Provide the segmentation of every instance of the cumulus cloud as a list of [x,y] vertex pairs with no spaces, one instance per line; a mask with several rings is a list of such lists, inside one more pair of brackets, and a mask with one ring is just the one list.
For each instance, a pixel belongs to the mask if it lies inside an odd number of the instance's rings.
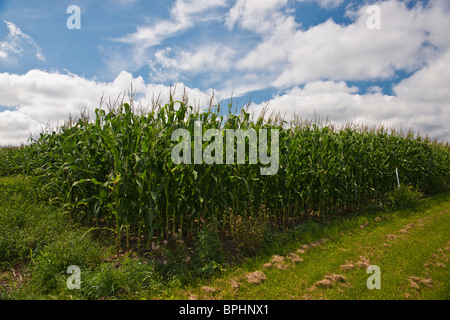
[[206,44],[208,45],[201,46],[193,51],[183,50],[173,50],[169,47],[158,51],[154,54],[155,59],[150,61],[149,64],[151,71],[151,75],[158,80],[163,82],[168,80],[173,81],[179,80],[183,77],[182,73],[189,73],[189,75],[194,75],[200,73],[211,72],[212,69],[215,72],[225,72],[232,68],[232,58],[234,54],[234,49],[218,44]]
[[[318,80],[352,81],[369,80],[385,80],[395,76],[397,71],[412,72],[421,68],[438,51],[446,50],[450,44],[445,31],[450,25],[448,5],[445,0],[431,0],[426,7],[420,2],[410,9],[404,1],[390,0],[375,2],[381,9],[382,30],[372,30],[367,27],[367,21],[371,14],[367,12],[367,4],[348,6],[346,15],[354,21],[347,25],[341,25],[331,19],[306,29],[295,18],[292,3],[287,0],[237,0],[228,10],[223,19],[224,26],[239,37],[241,31],[250,31],[260,38],[248,37],[243,41],[229,42],[230,37],[215,40],[214,44],[201,39],[190,47],[168,47],[149,53],[146,48],[162,43],[165,38],[184,32],[192,27],[213,9],[226,7],[230,2],[223,0],[191,3],[187,0],[176,0],[170,11],[171,19],[163,20],[151,25],[138,27],[136,32],[118,40],[134,45],[131,53],[124,56],[118,55],[111,57],[108,63],[117,73],[126,66],[136,70],[145,65],[151,68],[151,76],[166,80],[173,80],[201,72],[214,79],[217,71],[233,71],[222,75],[222,83],[230,82],[229,76],[241,78],[256,74],[269,87],[284,89]],[[340,5],[341,1],[315,1],[323,7],[334,7]],[[234,90],[242,91],[240,87]]]
[[427,40],[440,51],[444,51],[450,49],[450,38],[447,30],[450,30],[450,1],[446,0],[430,0],[429,4],[426,9],[419,9],[416,19],[418,24],[421,25],[428,34]]
[[[450,140],[450,95],[450,38],[447,34],[450,27],[450,6],[448,0],[431,0],[407,6],[405,1],[391,0],[371,2],[381,8],[381,30],[372,30],[367,27],[367,2],[353,2],[353,6],[347,6],[346,16],[351,19],[349,23],[340,24],[331,19],[306,29],[297,21],[290,2],[286,0],[238,0],[232,3],[226,0],[203,1],[177,0],[172,4],[169,14],[170,18],[137,28],[136,32],[118,39],[129,46],[131,54],[122,58],[115,49],[109,65],[118,76],[112,82],[100,82],[73,75],[32,70],[24,75],[0,74],[0,105],[9,107],[8,111],[0,113],[0,144],[28,136],[28,131],[35,131],[43,122],[66,120],[69,112],[75,114],[86,107],[93,111],[101,96],[114,96],[129,89],[131,81],[139,96],[149,102],[155,92],[168,92],[168,88],[162,85],[148,84],[140,77],[135,78],[128,72],[119,72],[125,68],[119,61],[126,61],[138,67],[149,66],[152,82],[189,80],[191,76],[202,75],[203,83],[214,83],[218,90],[216,97],[225,99],[231,96],[237,97],[256,90],[275,89],[279,93],[268,101],[252,105],[253,110],[259,110],[268,103],[270,110],[292,118],[296,114],[307,116],[315,113],[336,122],[359,121],[407,129],[412,128],[436,138]],[[198,42],[176,47],[164,46],[164,40],[184,32],[200,23],[212,20],[222,23],[228,38],[201,38]],[[11,39],[21,31],[10,24],[11,38],[0,46],[0,60],[21,50]],[[392,87],[392,95],[383,94],[383,89],[377,86],[379,80],[392,80],[401,71],[411,75]],[[211,91],[188,88],[188,95],[199,101],[209,102]],[[342,4],[340,0],[310,0],[325,8],[334,8]],[[349,85],[349,81],[374,82],[365,93]],[[215,10],[220,8],[228,10],[221,18]],[[243,41],[227,41],[233,36],[242,37]],[[163,44],[153,52],[146,50],[157,44]],[[18,126],[8,124],[15,119]]]
[[367,27],[368,15],[364,6],[349,14],[355,19],[354,23],[345,26],[338,24],[331,19],[305,30],[297,28],[294,22],[288,18],[284,19],[282,23],[274,25],[269,35],[250,52],[237,62],[237,67],[242,70],[267,70],[267,65],[272,70],[273,86],[283,88],[318,80],[342,80],[346,81],[380,79],[386,79],[394,75],[396,71],[401,70],[413,71],[421,67],[432,53],[433,49],[424,45],[429,39],[429,35],[436,34],[426,29],[423,9],[419,6],[410,10],[406,7],[405,3],[393,0],[378,3],[382,13],[382,30],[372,30]]
[[[183,33],[192,28],[198,23],[202,21],[209,21],[218,19],[222,19],[220,15],[216,14],[214,10],[226,6],[228,0],[176,0],[171,7],[168,19],[161,19],[153,23],[144,25],[138,26],[135,32],[112,40],[116,42],[123,43],[129,46],[129,50],[123,53],[117,53],[118,47],[112,48],[104,49],[104,61],[109,68],[115,72],[119,72],[124,69],[128,70],[132,69],[137,70],[143,66],[151,64],[151,68],[155,63],[153,57],[154,53],[149,49],[160,44],[167,39]],[[168,77],[174,72],[162,71],[158,74]],[[156,66],[152,72],[156,73]]]
[[44,62],[46,61],[41,49],[29,35],[21,31],[22,30],[13,23],[3,20],[6,25],[8,30],[8,34],[5,40],[0,42],[0,59],[4,60],[8,62],[15,61],[15,58],[23,53],[25,47],[29,46],[34,49],[36,58]]
[[138,45],[144,49],[161,43],[161,41],[176,34],[191,28],[195,25],[194,21],[198,21],[204,19],[208,19],[208,12],[214,8],[224,6],[227,0],[176,0],[170,11],[170,19],[161,20],[154,24],[138,27],[136,32],[117,39],[117,41]]
[[[52,73],[39,70],[31,70],[25,74],[21,75],[5,73],[0,73],[0,87],[1,105],[6,106],[9,110],[0,113],[0,145],[26,143],[31,134],[37,134],[48,125],[54,128],[68,120],[70,114],[77,117],[83,110],[93,116],[95,108],[99,107],[100,97],[115,99],[119,94],[128,92],[132,86],[137,98],[139,98],[143,107],[150,106],[154,100],[160,97],[160,103],[168,103],[170,88],[159,84],[146,84],[142,77],[134,78],[130,73],[123,71],[112,82],[100,82],[88,79],[72,74]],[[198,89],[184,88],[183,83],[178,83],[174,98],[181,101],[185,89],[191,103],[203,108],[207,106],[212,92],[202,92]],[[101,107],[106,108],[106,104]]]
[[427,134],[431,137],[439,140],[450,141],[450,93],[450,50],[446,54],[432,61],[425,67],[410,77],[403,80],[393,87],[394,95],[383,95],[380,90],[372,90],[364,94],[358,93],[358,88],[350,87],[343,81],[318,81],[307,83],[303,88],[295,87],[286,92],[260,104],[253,104],[251,108],[257,115],[265,106],[268,110],[266,114],[278,113],[287,120],[292,120],[296,115],[305,118],[317,115],[334,123],[341,124],[348,123],[351,119],[356,124],[382,125],[388,128],[394,128],[406,131],[410,129],[423,135]]
[[225,23],[228,28],[231,29],[237,24],[241,26],[242,28],[254,31],[260,33],[265,33],[271,30],[276,23],[281,19],[283,19],[283,14],[281,11],[287,4],[289,0],[238,0],[235,4],[229,11],[226,17]]
[[[232,71],[222,76],[221,83],[226,85],[230,83],[243,84],[240,88],[235,87],[234,91],[244,92],[243,88],[261,87],[258,83],[264,83],[266,88],[286,89],[309,82],[323,80],[346,81],[387,80],[395,76],[398,71],[414,72],[426,65],[427,61],[449,48],[450,42],[443,27],[450,26],[449,10],[445,0],[431,0],[426,7],[420,2],[410,9],[404,1],[392,0],[374,2],[381,8],[382,30],[372,30],[367,27],[367,21],[371,14],[367,12],[368,5],[348,6],[346,15],[354,21],[347,25],[341,25],[331,19],[306,29],[296,20],[289,1],[285,0],[238,0],[229,9],[224,20],[224,24],[230,32],[250,31],[259,36],[259,39],[249,38],[249,42],[239,43],[218,42],[214,45],[199,43],[197,49],[181,48],[169,48],[157,50],[152,59],[140,57],[147,60],[153,75],[164,80],[172,80],[199,72],[204,72],[207,78],[219,71]],[[323,7],[334,7],[340,5],[342,1],[316,1]],[[258,85],[243,83],[240,79],[257,77]],[[175,17],[176,8],[181,5],[177,1],[172,8],[171,14]],[[193,20],[181,28],[193,25]],[[185,19],[174,19],[172,24]],[[157,26],[152,26],[150,30],[155,30]],[[198,12],[199,8],[191,11]],[[234,88],[226,88],[230,91]]]

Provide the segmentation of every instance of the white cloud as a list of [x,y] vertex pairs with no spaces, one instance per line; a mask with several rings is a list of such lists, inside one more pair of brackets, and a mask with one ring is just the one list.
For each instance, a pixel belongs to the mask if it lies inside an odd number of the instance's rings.
[[124,37],[117,39],[117,41],[138,45],[144,49],[148,48],[157,44],[160,44],[162,40],[172,36],[193,27],[196,21],[204,19],[208,20],[208,12],[217,7],[222,7],[226,5],[227,0],[176,0],[170,11],[170,19],[160,21],[154,24],[147,26],[139,26],[135,32]]
[[[382,30],[367,29],[367,20],[371,14],[366,12],[367,4],[357,3],[347,7],[347,16],[354,20],[349,25],[340,25],[331,19],[307,29],[302,28],[301,23],[296,21],[290,1],[286,0],[237,0],[229,9],[222,21],[237,38],[242,37],[242,41],[229,41],[230,37],[217,37],[212,44],[204,39],[197,39],[194,50],[192,44],[149,52],[147,48],[156,44],[162,44],[167,37],[184,32],[206,18],[212,9],[225,7],[229,2],[225,0],[206,1],[176,0],[170,9],[170,19],[162,20],[151,25],[138,27],[136,32],[119,40],[132,45],[129,53],[122,55],[113,50],[106,60],[109,69],[116,73],[123,69],[136,71],[146,64],[151,68],[150,76],[165,80],[174,80],[202,72],[213,81],[218,71],[230,71],[223,75],[220,83],[230,83],[237,78],[256,75],[267,88],[272,87],[283,89],[313,81],[324,80],[347,81],[386,80],[394,76],[397,71],[413,72],[424,66],[429,59],[450,47],[450,41],[445,32],[450,26],[450,11],[447,0],[433,0],[424,8],[420,1],[412,8],[408,8],[404,1],[390,0],[375,2],[381,8]],[[322,6],[331,7],[340,5],[342,1],[316,1]],[[244,38],[242,30],[250,31],[258,36]],[[242,91],[240,87],[234,90]]]
[[402,81],[394,87],[395,94],[400,97],[409,99],[411,103],[415,102],[423,104],[428,103],[435,104],[439,104],[445,101],[450,105],[450,50],[444,54],[429,62],[429,64],[408,78]]
[[[316,113],[333,121],[346,122],[352,119],[372,124],[382,123],[388,126],[417,129],[434,137],[450,140],[450,92],[450,38],[447,34],[450,27],[450,6],[448,0],[432,0],[424,7],[421,1],[409,9],[403,1],[393,0],[378,1],[381,11],[381,30],[367,29],[367,2],[347,7],[347,16],[353,20],[350,24],[342,25],[330,20],[306,29],[295,18],[289,0],[238,0],[231,6],[227,0],[206,1],[176,0],[170,10],[170,18],[137,28],[136,32],[118,40],[129,45],[130,54],[122,56],[114,49],[108,65],[118,75],[113,82],[102,83],[77,76],[33,70],[23,75],[0,74],[0,104],[12,107],[10,111],[0,113],[0,144],[28,136],[28,128],[37,129],[40,123],[66,120],[69,111],[75,114],[86,107],[92,111],[102,94],[113,97],[129,88],[131,82],[139,95],[147,102],[155,92],[169,92],[166,86],[145,83],[141,77],[135,78],[128,72],[118,73],[132,65],[137,70],[144,65],[150,66],[152,82],[185,80],[191,75],[205,74],[203,83],[218,84],[217,98],[238,97],[252,91],[273,88],[286,92],[269,100],[270,109],[291,116],[294,112],[306,116]],[[219,35],[212,40],[203,38],[181,46],[153,51],[148,49],[156,44],[164,44],[164,40],[212,19],[223,22],[229,33],[226,37]],[[364,93],[348,85],[346,81],[392,80],[397,71],[408,71],[413,75],[392,87],[394,95],[384,95],[376,84]],[[20,46],[13,46],[9,40],[0,49],[0,60],[20,50]],[[198,101],[208,101],[211,92],[188,88],[189,95]],[[340,5],[342,1],[315,1],[324,8],[332,8]],[[228,6],[228,14],[218,16],[219,9]],[[240,40],[228,41],[233,34]],[[255,110],[267,104],[252,105]],[[11,37],[18,30],[11,28]]]
[[357,93],[357,89],[349,87],[345,82],[329,81],[319,81],[308,83],[302,88],[296,87],[261,104],[253,104],[252,108],[256,113],[268,104],[268,114],[278,112],[288,120],[293,119],[294,115],[299,115],[305,118],[315,115],[339,124],[344,124],[354,119],[355,123],[362,123],[372,125],[382,124],[388,128],[400,128],[406,132],[410,129],[440,140],[450,141],[450,90],[450,50],[446,54],[429,63],[426,67],[394,86],[393,90],[395,94],[391,96],[383,94],[375,88],[364,95]]
[[0,146],[9,145],[19,145],[23,143],[26,143],[32,132],[39,133],[41,129],[40,123],[29,116],[25,114],[7,110],[7,111],[0,112]]
[[174,54],[172,48],[166,48],[162,50],[158,50],[155,54],[155,59],[150,61],[149,65],[151,69],[151,76],[163,82],[168,80],[175,81],[183,77],[182,74],[187,73],[190,75],[206,72],[211,72],[212,69],[215,72],[225,72],[232,68],[232,59],[235,50],[229,47],[224,47],[219,44],[207,44],[198,48],[193,51],[183,50],[177,50]]
[[[228,0],[176,0],[173,4],[169,12],[170,18],[160,20],[148,25],[138,26],[135,32],[112,40],[129,45],[129,50],[121,54],[117,52],[117,47],[113,48],[103,49],[104,62],[108,67],[108,69],[116,73],[122,70],[137,70],[146,65],[151,64],[152,56],[154,53],[149,52],[149,48],[160,44],[165,40],[169,38],[180,34],[194,27],[196,23],[203,21],[209,21],[223,18],[214,10],[226,6]],[[170,78],[170,74],[174,74],[173,71],[162,70],[158,73]],[[155,73],[158,68],[153,61],[153,72]]]
[[437,33],[427,30],[424,15],[429,13],[418,7],[409,10],[404,3],[394,0],[379,2],[382,14],[382,30],[371,30],[367,28],[366,21],[369,16],[366,12],[364,6],[357,11],[349,13],[355,18],[354,23],[345,26],[337,24],[332,19],[305,30],[300,30],[290,15],[285,15],[283,20],[279,18],[280,23],[272,25],[272,29],[256,47],[236,63],[237,68],[243,71],[262,72],[272,71],[271,77],[273,86],[283,88],[318,80],[361,80],[386,79],[394,75],[395,71],[400,70],[412,71],[421,67],[429,57],[433,50],[423,44]]
[[[93,117],[96,106],[98,108],[101,97],[116,99],[118,95],[129,91],[132,85],[136,95],[144,107],[151,106],[152,100],[160,95],[160,103],[167,104],[169,97],[169,87],[157,84],[146,84],[142,77],[134,78],[130,73],[123,71],[112,82],[99,82],[71,74],[51,73],[39,70],[31,70],[25,74],[21,75],[5,73],[0,73],[0,87],[1,105],[11,109],[0,113],[0,145],[26,143],[31,133],[37,134],[48,124],[54,127],[62,124],[69,118],[69,113],[75,116],[79,115],[81,111],[85,110]],[[175,95],[175,100],[181,100],[184,89],[193,105],[198,105],[203,108],[207,106],[212,92],[203,92],[194,88],[185,88],[182,83],[178,83]]]
[[8,29],[8,34],[5,40],[0,42],[0,59],[10,61],[14,61],[15,57],[23,53],[24,49],[27,45],[33,47],[35,54],[36,58],[40,60],[45,62],[46,60],[40,48],[31,37],[27,34],[22,32],[20,28],[15,25],[14,23],[3,20],[6,25]]
[[235,4],[229,11],[226,17],[225,24],[231,30],[237,24],[241,26],[242,28],[254,31],[258,33],[265,33],[271,30],[274,24],[277,24],[277,21],[283,18],[281,10],[285,7],[289,0],[238,0]]
[[417,15],[417,20],[420,25],[429,33],[428,37],[428,41],[439,50],[445,51],[450,48],[450,38],[448,34],[448,30],[450,30],[450,1],[446,0],[430,0],[430,3],[426,10],[422,10],[421,14]]

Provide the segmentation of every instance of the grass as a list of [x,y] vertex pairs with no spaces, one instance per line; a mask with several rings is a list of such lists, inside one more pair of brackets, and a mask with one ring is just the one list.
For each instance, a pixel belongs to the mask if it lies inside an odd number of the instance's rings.
[[[423,201],[419,209],[406,211],[368,212],[357,216],[341,218],[335,221],[326,221],[311,228],[315,224],[310,222],[310,227],[300,239],[283,246],[275,246],[265,255],[252,260],[223,276],[214,278],[194,287],[174,293],[171,297],[181,299],[232,299],[245,300],[250,299],[263,300],[286,299],[396,299],[449,299],[450,275],[448,267],[450,244],[450,197],[448,193],[431,197]],[[368,289],[366,284],[369,276],[367,269],[368,265],[376,265],[380,267],[381,277],[381,289]],[[249,283],[248,277],[257,271],[263,272],[266,278],[262,283]],[[290,262],[289,253],[294,253],[304,261],[298,262]],[[266,266],[274,257],[280,260],[284,257],[283,263]],[[312,248],[310,243],[316,243],[320,238],[327,241]],[[302,253],[296,251],[306,245],[311,247]]]
[[1,178],[0,193],[1,204],[0,209],[0,228],[1,232],[0,245],[0,269],[19,267],[36,255],[44,246],[58,237],[59,233],[64,230],[60,216],[56,210],[47,206],[39,200],[39,196],[38,189],[33,187],[35,180],[30,177],[17,176],[15,177],[7,177]]
[[[100,225],[114,232],[117,254],[122,249],[139,249],[157,241],[169,241],[173,234],[195,238],[207,224],[215,222],[220,233],[230,232],[236,243],[249,253],[259,251],[262,228],[249,226],[264,225],[266,220],[284,225],[300,217],[317,214],[330,215],[337,211],[353,209],[375,198],[380,198],[397,186],[396,176],[397,168],[401,183],[429,192],[439,179],[443,186],[449,177],[450,149],[448,143],[440,143],[410,132],[390,130],[382,126],[370,128],[349,123],[344,126],[336,126],[327,122],[297,119],[287,122],[279,115],[264,117],[264,110],[258,115],[247,112],[246,107],[234,114],[230,103],[228,113],[220,111],[220,103],[205,110],[194,108],[185,101],[177,102],[172,99],[165,106],[154,104],[150,110],[140,112],[131,96],[127,104],[123,98],[96,109],[94,119],[82,113],[78,119],[72,118],[58,128],[45,131],[28,146],[0,148],[0,175],[24,173],[38,177],[53,200],[68,208],[67,215],[88,226]],[[265,175],[260,169],[268,169],[265,154],[270,151],[270,161],[277,169],[276,174]],[[264,133],[269,134],[270,145],[263,141]],[[197,149],[204,157],[195,161]],[[178,136],[179,129],[185,129],[183,137]],[[180,163],[180,150],[186,160]]]
[[[50,205],[39,195],[40,187],[34,178],[27,176],[0,177],[0,299],[98,299],[106,297],[131,297],[145,287],[146,295],[150,294],[152,288],[158,288],[162,283],[151,265],[144,263],[136,256],[124,255],[119,259],[109,260],[115,251],[108,241],[95,240],[88,228],[70,222],[61,209]],[[82,271],[83,290],[69,290],[65,284],[69,275],[66,271],[69,265],[78,265]]]
[[[245,108],[235,114],[229,105],[228,115],[220,111],[220,104],[201,111],[188,105],[187,97],[180,102],[171,101],[164,106],[153,104],[151,110],[137,109],[131,92],[129,104],[120,98],[96,110],[92,122],[84,112],[77,119],[71,118],[61,127],[45,131],[28,146],[0,148],[0,299],[150,299],[161,298],[298,299],[443,298],[448,299],[448,274],[442,266],[447,263],[448,225],[449,145],[401,131],[388,130],[382,126],[370,128],[349,123],[343,127],[297,118],[288,123],[279,115],[251,115]],[[206,156],[200,164],[177,163],[172,152],[182,145],[174,136],[177,129],[185,129],[187,142],[201,128],[205,136],[193,145],[205,155],[215,155],[216,164],[209,163]],[[217,165],[236,156],[219,152],[223,143],[250,148],[244,163]],[[366,290],[368,264],[375,264],[381,268],[383,290]],[[263,148],[276,158],[277,175],[264,175],[261,171]],[[81,273],[81,290],[67,289],[67,267],[77,265]],[[270,148],[252,138],[259,131],[260,135],[270,129]],[[250,133],[246,142],[230,140],[227,132],[242,132]],[[259,150],[259,164],[251,159],[251,150]],[[444,193],[423,200],[421,191],[430,194]],[[397,188],[394,172],[399,172],[401,188]],[[212,141],[207,142],[208,133],[219,132]],[[183,148],[183,156],[192,152]]]
[[[27,176],[0,177],[0,299],[210,299],[352,299],[449,299],[450,276],[447,265],[450,246],[450,193],[442,193],[417,201],[416,207],[400,210],[364,209],[350,214],[306,220],[300,225],[286,232],[275,232],[267,229],[261,248],[251,255],[242,252],[238,261],[231,261],[227,242],[220,243],[213,229],[204,229],[192,247],[180,239],[137,253],[123,251],[118,259],[115,255],[114,234],[104,230],[94,230],[71,221],[61,208],[50,204],[40,192],[41,188],[35,178]],[[69,265],[78,265],[81,270],[81,290],[69,290],[66,286],[67,275],[66,270]],[[366,281],[370,275],[366,273],[368,264],[379,266],[381,271],[381,290],[367,290]],[[266,276],[264,282],[260,279],[258,270]],[[266,265],[275,258],[284,262],[272,262],[272,266]],[[342,265],[354,266],[344,271]],[[411,204],[418,194],[412,193]],[[400,192],[399,202],[406,197]],[[306,245],[303,253],[296,251]],[[188,257],[192,257],[191,263],[184,260]]]

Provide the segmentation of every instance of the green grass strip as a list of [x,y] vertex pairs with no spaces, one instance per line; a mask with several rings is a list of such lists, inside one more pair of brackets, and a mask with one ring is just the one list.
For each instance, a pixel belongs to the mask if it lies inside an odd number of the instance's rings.
[[[354,218],[331,222],[322,226],[313,238],[308,235],[309,243],[302,240],[275,248],[279,254],[254,259],[241,268],[221,277],[210,280],[197,287],[176,293],[171,297],[179,299],[247,299],[266,300],[281,299],[285,300],[300,299],[350,299],[354,300],[377,299],[449,299],[450,274],[448,264],[450,245],[450,194],[442,194],[425,199],[421,209],[412,212],[404,211],[369,213]],[[367,289],[367,279],[372,275],[366,272],[369,265],[377,265],[380,269],[380,289]],[[289,257],[289,253],[295,254],[303,260],[295,263]],[[296,251],[306,245],[310,246],[301,253]],[[267,267],[272,259],[278,261]],[[261,271],[264,276],[256,271]]]

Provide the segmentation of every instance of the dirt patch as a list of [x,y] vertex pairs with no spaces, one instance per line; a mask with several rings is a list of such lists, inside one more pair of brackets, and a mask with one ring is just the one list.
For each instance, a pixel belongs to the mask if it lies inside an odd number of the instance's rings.
[[414,281],[415,280],[409,279],[408,278],[411,287],[414,289],[420,289],[420,288],[419,284]]
[[293,263],[296,263],[304,261],[303,260],[300,256],[296,254],[291,252],[285,257],[277,255],[272,256],[271,260],[267,263],[262,266],[265,268],[275,267],[281,270],[284,270],[289,268],[289,264],[285,261],[288,260]]
[[396,235],[392,234],[388,234],[387,237],[389,240],[397,239],[399,237]]
[[277,264],[276,267],[281,270],[285,270],[289,268],[289,265],[285,264]]
[[301,262],[304,260],[296,254],[294,253],[289,253],[287,257],[289,259],[294,263]]
[[321,244],[317,241],[313,242],[308,245],[313,248],[320,245]]
[[354,265],[352,264],[343,264],[345,265],[341,265],[341,269],[345,271],[349,270],[354,269]]
[[381,221],[383,220],[379,217],[377,217],[373,219],[375,220],[373,221]]
[[260,284],[266,280],[267,278],[265,274],[263,272],[259,271],[255,271],[246,275],[247,280],[249,283],[256,284]]
[[329,274],[331,275],[327,275],[326,278],[327,279],[331,280],[333,283],[336,282],[338,282],[348,284],[347,278],[345,276],[338,274]]
[[289,265],[285,264],[285,257],[277,255],[273,255],[270,261],[262,266],[265,268],[268,268],[273,266],[278,268],[279,269],[283,270],[288,268],[288,266]]
[[358,263],[357,261],[357,266],[360,268],[368,268],[370,264],[370,259],[365,258],[364,256],[360,256]]
[[314,291],[318,288],[330,288],[335,284],[339,284],[347,287],[351,287],[348,282],[347,278],[345,276],[338,274],[328,274],[330,275],[326,275],[325,279],[315,282],[313,286],[310,289],[310,291]]
[[430,277],[428,273],[430,267],[437,267],[446,268],[446,264],[444,262],[448,261],[446,254],[447,252],[442,249],[438,249],[438,254],[432,254],[429,260],[424,264],[424,268],[426,269],[425,274],[426,278],[422,278],[417,276],[412,276],[408,277],[408,281],[411,287],[411,288],[415,289],[415,294],[417,295],[420,288],[424,286],[428,288],[432,288],[436,285],[440,285],[436,282],[435,284]]
[[424,227],[425,225],[425,224],[422,219],[418,219],[417,222],[419,223],[418,226],[420,227]]
[[313,286],[313,288],[321,287],[325,288],[330,287],[332,287],[332,281],[328,279],[322,279],[324,280],[317,281]]
[[277,255],[273,255],[271,261],[271,262],[276,263],[283,263],[285,258],[282,256]]
[[405,229],[402,229],[398,231],[401,233],[406,234],[410,233],[409,232],[409,231]]
[[235,290],[238,290],[240,288],[240,284],[235,279],[231,279],[230,284],[231,288]]
[[203,286],[202,289],[206,294],[213,294],[217,292],[218,290],[218,289],[213,287]]
[[326,243],[328,240],[327,238],[324,238],[317,240],[306,245],[302,245],[300,248],[304,250],[306,250],[312,248],[317,247]]
[[433,288],[433,282],[431,278],[422,278],[414,276],[412,276],[408,278],[410,284],[414,289],[418,289],[420,288],[419,284],[425,285],[426,286],[430,288]]
[[444,247],[444,249],[439,249],[437,250],[439,254],[433,254],[431,257],[424,265],[425,268],[433,267],[437,267],[446,268],[446,263],[448,263],[448,261],[447,252],[450,251],[450,247],[446,246],[448,247]]

